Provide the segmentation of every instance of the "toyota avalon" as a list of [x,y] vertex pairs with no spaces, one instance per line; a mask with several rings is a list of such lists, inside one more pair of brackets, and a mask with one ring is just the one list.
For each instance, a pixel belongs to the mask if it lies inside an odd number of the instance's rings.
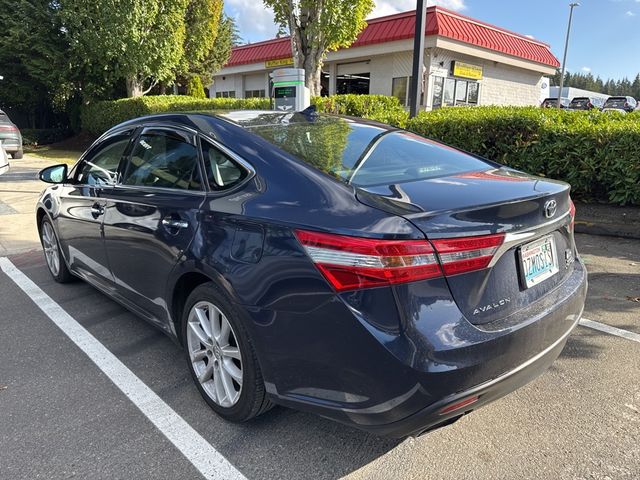
[[42,170],[39,178],[53,184],[43,192],[37,206],[37,221],[48,269],[58,283],[79,277],[165,332],[184,347],[186,363],[200,393],[215,412],[231,422],[248,421],[277,404],[315,413],[377,434],[404,437],[445,425],[533,380],[555,361],[581,316],[587,288],[586,272],[576,250],[573,232],[575,211],[567,184],[517,171],[397,128],[366,120],[325,115],[309,110],[299,113],[254,112],[162,114],[135,119],[113,127],[94,143],[71,170],[62,164]]

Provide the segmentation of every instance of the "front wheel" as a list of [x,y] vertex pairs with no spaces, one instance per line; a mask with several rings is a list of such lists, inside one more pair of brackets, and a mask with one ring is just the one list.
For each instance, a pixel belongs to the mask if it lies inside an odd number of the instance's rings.
[[197,287],[187,299],[182,320],[182,330],[188,366],[198,389],[205,400],[215,412],[227,420],[235,422],[242,422],[250,420],[271,408],[272,404],[267,398],[260,369],[251,340],[232,302],[212,283],[206,283]]
[[61,252],[53,226],[50,220],[46,216],[41,220],[40,234],[41,242],[43,247],[45,259],[50,273],[56,282],[61,283],[69,283],[73,278],[65,262]]

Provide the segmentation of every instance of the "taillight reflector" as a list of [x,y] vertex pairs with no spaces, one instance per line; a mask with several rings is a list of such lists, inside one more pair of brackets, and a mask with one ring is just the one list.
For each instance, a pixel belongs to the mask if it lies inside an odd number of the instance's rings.
[[574,202],[570,199],[569,198],[570,205],[569,203],[570,223],[569,227],[570,233],[574,231],[575,224],[576,208]]
[[454,275],[482,269],[487,267],[495,254],[504,241],[504,234],[495,234],[491,235],[457,238],[431,240],[438,254],[445,275]]
[[425,240],[384,240],[346,236],[301,230],[296,230],[295,235],[316,266],[337,292],[341,291],[397,284],[437,277],[441,275],[441,270],[431,245]]
[[449,405],[443,408],[439,411],[439,415],[443,415],[457,411],[469,406],[475,403],[479,400],[479,396],[475,395]]

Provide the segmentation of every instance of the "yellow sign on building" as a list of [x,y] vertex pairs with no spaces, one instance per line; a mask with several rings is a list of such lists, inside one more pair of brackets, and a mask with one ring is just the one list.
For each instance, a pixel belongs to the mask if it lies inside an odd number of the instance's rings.
[[293,65],[293,58],[285,58],[281,59],[271,60],[265,61],[265,68],[269,68],[280,67],[286,66]]
[[456,61],[452,61],[452,70],[453,76],[477,80],[483,79],[483,67],[471,64]]

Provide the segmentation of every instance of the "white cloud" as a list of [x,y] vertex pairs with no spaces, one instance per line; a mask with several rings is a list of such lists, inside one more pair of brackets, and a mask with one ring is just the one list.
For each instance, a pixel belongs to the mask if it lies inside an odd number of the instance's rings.
[[[416,8],[416,0],[378,0],[370,17],[371,18],[412,10]],[[427,4],[430,6],[433,5],[438,5],[451,10],[458,11],[465,10],[467,7],[464,0],[428,0]]]
[[625,14],[626,16],[633,17],[637,15],[635,13],[631,11],[628,11]]
[[591,72],[591,68],[586,66],[583,66],[581,69],[582,71],[586,73],[590,73]]
[[243,42],[254,42],[273,38],[276,36],[278,29],[274,22],[274,15],[272,10],[265,7],[262,1],[258,0],[225,0],[225,12],[230,16],[234,18]]

